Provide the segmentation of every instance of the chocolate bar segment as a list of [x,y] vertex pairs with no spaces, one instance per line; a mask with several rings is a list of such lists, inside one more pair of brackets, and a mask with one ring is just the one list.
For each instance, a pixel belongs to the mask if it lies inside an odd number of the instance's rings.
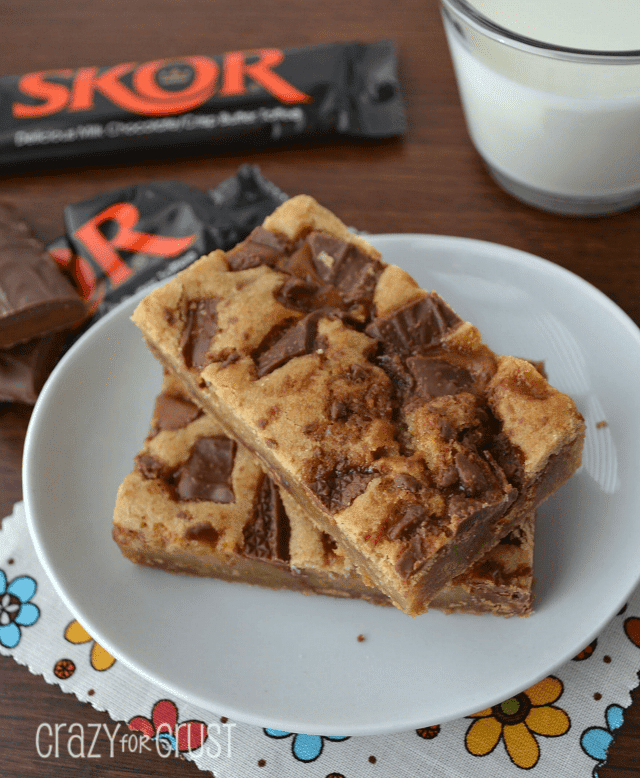
[[46,380],[55,366],[65,346],[66,332],[57,332],[0,350],[0,402],[17,402],[31,405],[35,403]]
[[264,475],[258,481],[255,498],[253,513],[243,528],[244,545],[241,551],[247,556],[266,560],[288,562],[290,557],[289,544],[291,530],[289,520],[276,486],[268,476]]
[[[269,475],[394,603],[411,616],[425,611],[439,590],[496,545],[579,467],[585,425],[572,400],[552,387],[528,361],[493,353],[474,326],[464,320],[435,292],[422,291],[404,270],[386,263],[367,241],[349,231],[336,217],[307,196],[300,196],[283,203],[249,239],[227,253],[210,253],[139,303],[133,317],[158,358],[181,380],[205,411],[217,417],[228,433],[256,453]],[[186,325],[179,308],[189,300],[216,299],[216,332],[208,345],[203,369],[186,365],[179,346]],[[258,263],[254,244],[267,245],[264,229],[274,235],[268,255]],[[398,478],[412,488],[398,489]]]
[[183,356],[186,364],[191,368],[196,367],[202,368],[206,363],[206,351],[217,329],[216,320],[216,299],[191,301],[188,306],[186,316],[186,324],[184,328],[181,343]]
[[173,476],[173,480],[177,497],[181,501],[203,500],[218,503],[234,503],[234,494],[230,479],[235,455],[236,443],[225,436],[203,436],[194,442],[188,459]]
[[155,406],[153,418],[154,422],[153,435],[163,430],[177,430],[185,427],[202,415],[202,410],[187,399],[178,394],[162,393],[158,396]]
[[0,348],[6,348],[46,334],[70,328],[82,322],[87,314],[85,304],[73,287],[62,274],[44,246],[35,236],[27,224],[12,207],[5,203],[0,203]]
[[[171,475],[179,461],[188,462],[200,440],[225,440],[221,426],[212,418],[203,415],[174,378],[166,377],[154,410],[150,434],[136,458],[136,467],[120,486],[114,514],[113,535],[123,554],[136,563],[179,573],[206,576],[346,598],[363,599],[373,603],[389,605],[389,598],[365,582],[331,537],[315,528],[291,497],[279,489],[240,445],[229,474],[228,461],[218,457],[210,475],[212,482],[229,481],[237,486],[233,502],[184,500],[174,493]],[[532,610],[533,518],[529,518],[482,561],[447,586],[431,605],[446,612],[489,613],[505,616],[528,615]],[[177,416],[171,412],[171,424],[166,423],[166,408],[180,407],[181,426],[176,423]]]

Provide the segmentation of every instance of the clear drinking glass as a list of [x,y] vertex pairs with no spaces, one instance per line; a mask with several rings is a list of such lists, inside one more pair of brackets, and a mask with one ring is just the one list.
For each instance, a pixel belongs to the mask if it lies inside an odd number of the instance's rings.
[[525,37],[498,26],[463,0],[441,0],[443,20],[469,133],[474,144],[494,179],[516,198],[544,210],[568,215],[593,216],[618,212],[640,204],[640,51],[605,52],[562,47]]

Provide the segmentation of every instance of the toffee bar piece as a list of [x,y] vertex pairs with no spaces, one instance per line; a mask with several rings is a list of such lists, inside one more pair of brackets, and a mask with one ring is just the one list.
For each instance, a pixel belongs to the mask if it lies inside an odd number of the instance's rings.
[[50,333],[72,328],[82,322],[87,316],[86,304],[61,272],[45,247],[35,236],[27,224],[12,207],[0,202],[0,348],[6,348]]
[[63,350],[68,333],[56,332],[0,350],[0,402],[19,402],[30,405],[34,405],[46,380],[55,366]]
[[[388,597],[365,583],[334,541],[312,524],[289,495],[282,494],[246,450],[228,438],[215,420],[188,400],[176,379],[167,377],[155,405],[150,433],[138,455],[134,471],[126,477],[117,495],[112,534],[124,555],[136,563],[173,572],[354,599],[389,605]],[[444,588],[432,602],[431,607],[449,612],[488,613],[505,616],[528,615],[532,609],[533,517],[529,517],[487,556]]]
[[474,326],[465,322],[434,292],[423,291],[401,268],[385,264],[376,250],[308,196],[299,196],[284,203],[238,247],[206,256],[142,300],[132,316],[157,358],[181,380],[201,407],[218,418],[228,433],[256,454],[273,480],[287,491],[321,530],[332,536],[357,567],[402,610],[413,616],[423,612],[440,589],[490,550],[566,480],[580,465],[585,423],[570,398],[553,388],[528,361],[492,353]]

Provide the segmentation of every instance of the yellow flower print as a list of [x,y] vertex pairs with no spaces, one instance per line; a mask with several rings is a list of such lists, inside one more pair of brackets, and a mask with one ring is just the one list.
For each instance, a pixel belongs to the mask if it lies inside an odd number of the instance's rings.
[[563,692],[562,682],[554,676],[549,676],[525,691],[499,704],[475,714],[469,718],[476,719],[470,726],[466,734],[466,746],[469,752],[475,756],[484,756],[492,752],[502,737],[509,756],[515,765],[524,769],[530,769],[536,765],[540,756],[540,750],[535,735],[550,737],[564,735],[570,729],[570,718],[564,710],[553,705]]
[[73,644],[81,644],[93,642],[90,659],[92,667],[96,670],[100,671],[104,671],[108,669],[115,663],[116,659],[94,640],[91,636],[80,624],[76,619],[67,625],[64,635],[65,639]]

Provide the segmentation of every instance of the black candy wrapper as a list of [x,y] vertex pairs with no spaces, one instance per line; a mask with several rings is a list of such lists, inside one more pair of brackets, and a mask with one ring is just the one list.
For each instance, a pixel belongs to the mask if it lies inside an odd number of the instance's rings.
[[397,72],[397,56],[394,42],[387,40],[369,44],[357,42],[329,43],[285,49],[267,48],[100,67],[52,70],[0,77],[0,166],[76,159],[101,164],[121,154],[187,151],[200,154],[217,154],[228,145],[263,146],[294,138],[321,138],[333,135],[376,138],[399,136],[405,131],[406,121]]
[[10,349],[0,349],[0,402],[34,403],[46,379],[60,357],[89,327],[110,310],[142,289],[176,273],[204,254],[217,249],[227,250],[243,239],[288,197],[263,176],[255,166],[244,165],[233,176],[207,192],[176,181],[157,182],[132,186],[100,195],[90,200],[67,206],[65,210],[66,235],[48,247],[51,255],[90,306],[92,315],[87,324],[73,332],[48,335]]
[[89,326],[119,303],[145,287],[175,274],[203,255],[217,249],[228,250],[245,237],[288,197],[264,177],[256,166],[245,165],[232,177],[206,192],[177,181],[165,181],[136,185],[102,194],[90,200],[66,206],[65,213],[66,237],[49,247],[54,257],[71,277],[82,295],[92,305],[93,315]]

